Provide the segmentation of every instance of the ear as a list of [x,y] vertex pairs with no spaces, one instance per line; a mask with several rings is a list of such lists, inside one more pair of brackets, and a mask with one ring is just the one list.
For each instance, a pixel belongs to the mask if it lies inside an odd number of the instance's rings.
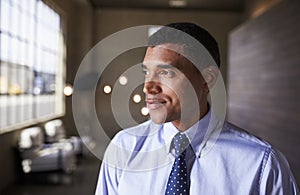
[[207,67],[201,71],[206,83],[207,83],[209,89],[212,88],[216,81],[219,73],[219,71],[218,67],[212,65]]

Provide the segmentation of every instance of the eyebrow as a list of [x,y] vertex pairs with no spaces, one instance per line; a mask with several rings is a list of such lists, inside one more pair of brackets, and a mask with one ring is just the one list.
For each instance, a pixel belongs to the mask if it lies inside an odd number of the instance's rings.
[[[178,69],[178,68],[172,65],[168,64],[161,64],[157,65],[158,68],[163,69]],[[147,69],[146,65],[142,64],[141,63],[141,67],[144,69]]]
[[157,67],[163,69],[178,69],[174,66],[169,64],[160,64],[162,65],[158,65]]

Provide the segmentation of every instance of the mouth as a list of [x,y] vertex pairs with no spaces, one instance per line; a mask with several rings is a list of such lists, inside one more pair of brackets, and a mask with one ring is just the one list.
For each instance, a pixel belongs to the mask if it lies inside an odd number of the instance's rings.
[[146,99],[147,107],[150,110],[154,110],[159,108],[163,106],[168,102],[163,99],[159,98],[148,98]]

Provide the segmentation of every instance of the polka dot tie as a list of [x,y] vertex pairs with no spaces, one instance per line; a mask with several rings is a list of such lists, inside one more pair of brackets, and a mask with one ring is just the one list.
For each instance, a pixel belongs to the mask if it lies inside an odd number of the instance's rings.
[[172,168],[168,181],[165,195],[187,195],[189,194],[187,170],[186,161],[185,162],[186,149],[189,144],[189,140],[187,138],[185,134],[182,134],[178,133],[173,139],[173,144],[175,151],[175,161],[172,167]]

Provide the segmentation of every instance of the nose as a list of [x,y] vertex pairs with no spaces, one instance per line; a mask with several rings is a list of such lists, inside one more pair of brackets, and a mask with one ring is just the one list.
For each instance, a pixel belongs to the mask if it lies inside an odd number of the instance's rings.
[[146,81],[144,85],[143,92],[146,94],[158,94],[162,92],[161,84],[159,82],[155,81]]

